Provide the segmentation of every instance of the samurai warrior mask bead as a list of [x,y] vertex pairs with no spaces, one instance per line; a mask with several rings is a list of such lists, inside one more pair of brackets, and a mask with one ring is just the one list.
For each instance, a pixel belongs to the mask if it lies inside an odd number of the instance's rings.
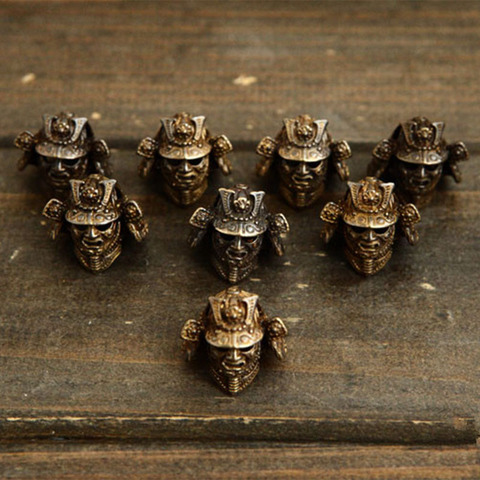
[[85,178],[88,174],[97,173],[104,175],[110,175],[108,160],[110,154],[108,146],[104,140],[96,140],[87,118],[75,117],[73,113],[62,113],[55,115],[43,115],[43,127],[35,134],[25,131],[19,134],[15,140],[15,146],[24,152],[23,156],[18,163],[19,170],[23,170],[28,164],[33,164],[40,168],[46,181],[56,194],[62,196],[67,195],[70,188],[69,180]]
[[257,153],[263,157],[257,165],[257,174],[261,176],[265,175],[274,162],[279,174],[280,190],[283,196],[291,206],[299,208],[308,206],[315,202],[323,192],[329,166],[334,168],[341,180],[348,181],[349,171],[346,161],[351,157],[351,151],[347,141],[333,141],[327,130],[328,120],[313,120],[309,115],[301,115],[295,118],[284,118],[284,125],[275,140],[270,137],[265,137],[257,146]]
[[190,224],[193,228],[188,240],[191,247],[195,247],[208,232],[210,233],[213,253],[212,257],[213,265],[220,276],[231,283],[235,283],[245,278],[256,268],[259,254],[266,234],[277,255],[281,256],[284,252],[282,237],[290,229],[284,214],[270,214],[264,202],[265,191],[253,191],[245,185],[239,184],[232,188],[220,188],[218,196],[212,208],[198,208],[190,219]]
[[205,341],[207,346],[210,369],[214,379],[223,391],[230,394],[237,394],[251,384],[259,371],[262,346],[262,341],[272,348],[277,357],[281,360],[285,358],[287,351],[285,338],[288,332],[280,317],[269,318],[258,303],[258,295],[241,290],[238,286],[233,286],[209,298],[208,304],[198,320],[192,319],[186,321],[181,332],[183,347],[189,360],[194,354],[201,342]]
[[148,227],[138,203],[127,198],[116,184],[116,180],[107,178],[98,174],[92,174],[84,180],[70,180],[70,194],[65,202],[54,198],[49,201],[44,208],[43,215],[52,221],[51,235],[54,240],[64,226],[69,230],[74,243],[74,252],[80,263],[87,269],[95,273],[103,271],[110,267],[120,254],[122,247],[122,237],[124,228],[128,229],[137,241],[142,241],[148,233]]
[[326,204],[321,213],[320,217],[325,222],[322,231],[322,239],[326,244],[330,241],[336,229],[340,226],[343,234],[345,246],[345,255],[352,266],[358,273],[368,276],[376,273],[383,268],[391,257],[395,238],[397,223],[411,245],[415,244],[418,240],[418,234],[415,229],[415,224],[420,221],[420,215],[414,204],[404,204],[400,202],[394,193],[394,183],[384,183],[373,177],[367,177],[358,183],[348,182],[349,189],[344,200],[339,202],[330,202]]
[[160,128],[155,138],[147,137],[142,140],[138,146],[137,153],[142,159],[139,168],[139,175],[146,178],[154,168],[159,170],[162,178],[164,191],[176,204],[184,206],[192,204],[200,198],[207,188],[209,171],[218,167],[225,176],[231,173],[231,164],[226,155],[233,150],[231,143],[224,134],[213,138],[206,129],[204,116],[192,116],[186,113],[180,113],[170,118],[162,118]]
[[390,138],[382,140],[374,149],[372,159],[368,169],[368,174],[395,182],[398,194],[406,201],[410,201],[419,206],[426,205],[431,199],[436,186],[443,175],[451,175],[457,183],[461,181],[461,175],[458,163],[469,158],[469,153],[463,142],[448,144],[443,137],[444,122],[430,122],[426,117],[416,117],[408,121],[402,123],[395,129]]

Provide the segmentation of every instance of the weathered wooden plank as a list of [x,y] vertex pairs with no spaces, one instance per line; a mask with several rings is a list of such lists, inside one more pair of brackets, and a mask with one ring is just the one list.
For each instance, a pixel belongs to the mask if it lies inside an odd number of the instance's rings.
[[389,134],[398,122],[420,113],[447,122],[447,138],[478,142],[477,114],[480,107],[480,87],[476,77],[480,67],[480,5],[476,2],[350,2],[266,1],[262,2],[180,1],[144,2],[4,2],[0,2],[0,28],[2,32],[2,68],[0,74],[0,89],[3,95],[0,135],[3,146],[8,145],[19,130],[38,128],[41,114],[65,108],[92,118],[96,132],[115,145],[133,145],[136,140],[155,131],[160,117],[184,110],[207,115],[212,130],[224,132],[235,141],[253,141],[278,130],[283,117],[305,112],[330,119],[333,135],[351,140],[374,142]]
[[23,411],[12,414],[3,410],[0,430],[4,441],[61,439],[66,440],[92,440],[101,441],[107,439],[143,441],[147,440],[178,441],[268,441],[333,442],[388,443],[393,441],[397,444],[429,444],[448,445],[473,444],[478,435],[474,419],[462,417],[429,420],[422,418],[366,418],[360,415],[346,419],[342,411],[338,417],[283,417],[274,412],[269,415],[262,412],[260,416],[246,415],[238,417],[231,414],[221,415],[210,412],[207,416],[198,414],[132,415],[126,416],[113,411],[108,417],[89,410],[83,414],[58,411],[49,413],[42,410],[31,412],[29,416]]
[[[480,297],[478,289],[479,178],[475,164],[478,150],[464,166],[465,182],[457,186],[447,181],[431,206],[424,210],[420,227],[421,243],[413,249],[401,240],[389,265],[378,275],[364,280],[347,267],[339,247],[320,249],[318,216],[322,203],[303,212],[294,212],[274,193],[267,200],[273,211],[284,211],[292,225],[285,258],[265,258],[255,275],[242,286],[260,294],[267,312],[284,318],[290,330],[288,360],[282,364],[268,355],[254,384],[236,398],[228,397],[216,389],[205,370],[204,359],[189,365],[182,359],[178,334],[183,321],[199,312],[209,295],[226,287],[215,275],[206,256],[190,251],[184,242],[188,229],[187,220],[194,208],[179,209],[155,192],[155,187],[134,176],[137,160],[131,150],[114,152],[115,176],[142,205],[151,221],[151,235],[144,246],[127,241],[122,255],[108,272],[95,276],[83,270],[75,260],[67,237],[54,244],[47,239],[39,212],[47,198],[43,193],[32,168],[17,174],[14,167],[17,151],[1,150],[0,195],[0,392],[0,432],[5,438],[28,437],[72,437],[256,439],[457,443],[473,442],[477,434],[480,353],[477,314]],[[202,203],[212,202],[215,186],[240,180],[259,187],[264,182],[254,177],[255,154],[238,150],[234,156],[236,171],[232,179],[216,177]],[[358,179],[364,172],[371,145],[356,147],[351,176]],[[334,182],[326,198],[337,197],[343,187]]]
[[338,480],[456,480],[478,479],[480,472],[477,447],[381,447],[343,446],[272,444],[213,444],[206,446],[196,444],[170,445],[146,444],[86,444],[79,445],[19,445],[8,446],[6,451],[0,454],[0,473],[4,478],[19,479],[84,479],[127,478],[154,479],[224,478],[239,479],[308,479],[316,478]]

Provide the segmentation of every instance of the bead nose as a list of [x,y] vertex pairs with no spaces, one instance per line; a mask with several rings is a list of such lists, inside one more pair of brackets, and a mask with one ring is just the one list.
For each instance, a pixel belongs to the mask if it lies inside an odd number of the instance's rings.
[[368,229],[367,232],[367,237],[366,237],[368,241],[372,242],[375,238],[376,236],[373,230],[374,229]]
[[52,170],[56,172],[57,173],[61,173],[65,172],[65,169],[63,163],[61,159],[57,159],[54,164],[52,168]]
[[430,179],[428,173],[428,171],[424,165],[423,165],[416,169],[414,174],[412,178],[413,178],[414,182],[419,185],[427,185],[430,183]]
[[98,238],[99,234],[99,231],[93,226],[89,226],[87,235],[89,239],[94,239]]
[[237,261],[243,260],[248,254],[248,252],[244,245],[242,237],[238,235],[235,238],[229,246],[227,250],[227,254],[233,259]]
[[239,236],[236,236],[234,241],[232,245],[232,248],[236,250],[242,250],[243,248],[243,244],[242,237],[238,235]]
[[300,162],[300,164],[298,168],[297,167],[297,172],[302,175],[307,175],[308,173],[308,169],[306,163],[307,162]]
[[180,170],[183,173],[188,173],[192,171],[192,169],[188,161],[183,161],[181,165]]
[[374,229],[369,228],[362,234],[359,240],[359,245],[364,248],[369,249],[376,249],[380,247],[380,243],[374,230]]
[[241,366],[245,364],[245,361],[242,356],[239,350],[235,348],[234,348],[229,351],[226,359],[228,363],[228,364],[236,366]]

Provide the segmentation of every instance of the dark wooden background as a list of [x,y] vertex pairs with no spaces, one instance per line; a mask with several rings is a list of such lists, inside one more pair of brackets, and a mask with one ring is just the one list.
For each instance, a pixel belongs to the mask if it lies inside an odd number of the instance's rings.
[[[0,478],[196,478],[480,479],[477,448],[480,382],[479,268],[480,222],[479,128],[480,6],[478,2],[129,2],[0,2],[2,114],[0,124]],[[292,225],[285,258],[266,257],[244,288],[259,293],[267,313],[282,316],[290,330],[288,358],[283,364],[266,354],[257,381],[236,398],[226,396],[210,381],[203,357],[188,365],[181,355],[178,334],[184,319],[197,315],[210,295],[226,287],[208,263],[207,249],[195,253],[186,247],[187,221],[194,208],[178,209],[157,192],[155,184],[137,178],[135,147],[141,137],[155,133],[160,117],[183,110],[206,115],[213,134],[226,133],[235,147],[233,177],[215,176],[201,204],[211,203],[216,187],[242,181],[267,190],[270,209],[284,212]],[[403,120],[420,113],[447,123],[447,140],[465,140],[473,155],[463,166],[464,182],[456,186],[450,178],[443,183],[432,205],[422,211],[421,241],[414,249],[401,240],[389,265],[374,278],[362,279],[347,266],[339,247],[320,248],[318,214],[324,201],[341,196],[345,186],[333,180],[322,203],[297,213],[280,201],[275,184],[254,177],[256,141],[279,130],[282,118],[301,113],[329,119],[333,137],[351,140],[354,156],[350,162],[353,180],[363,177],[373,145]],[[144,209],[151,223],[151,234],[143,246],[127,239],[122,255],[108,272],[95,276],[83,270],[75,260],[67,236],[54,243],[48,240],[40,213],[47,197],[32,166],[20,174],[14,165],[20,153],[11,147],[14,136],[23,129],[38,130],[42,114],[63,109],[89,117],[96,133],[113,147],[112,162],[116,177]]]

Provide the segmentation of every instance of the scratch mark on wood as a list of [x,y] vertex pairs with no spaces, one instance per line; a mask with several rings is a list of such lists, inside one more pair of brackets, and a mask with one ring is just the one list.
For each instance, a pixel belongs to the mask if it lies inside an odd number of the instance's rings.
[[21,248],[15,250],[14,251],[10,257],[9,260],[11,262],[15,260],[20,252]]
[[29,74],[25,74],[21,79],[21,83],[25,85],[28,84],[33,83],[36,79],[36,75],[33,73],[27,73]]
[[253,84],[257,83],[258,79],[254,76],[250,76],[242,74],[233,80],[233,84],[235,85],[244,86],[249,86]]
[[290,323],[296,323],[302,320],[302,318],[300,317],[286,317],[284,320]]

